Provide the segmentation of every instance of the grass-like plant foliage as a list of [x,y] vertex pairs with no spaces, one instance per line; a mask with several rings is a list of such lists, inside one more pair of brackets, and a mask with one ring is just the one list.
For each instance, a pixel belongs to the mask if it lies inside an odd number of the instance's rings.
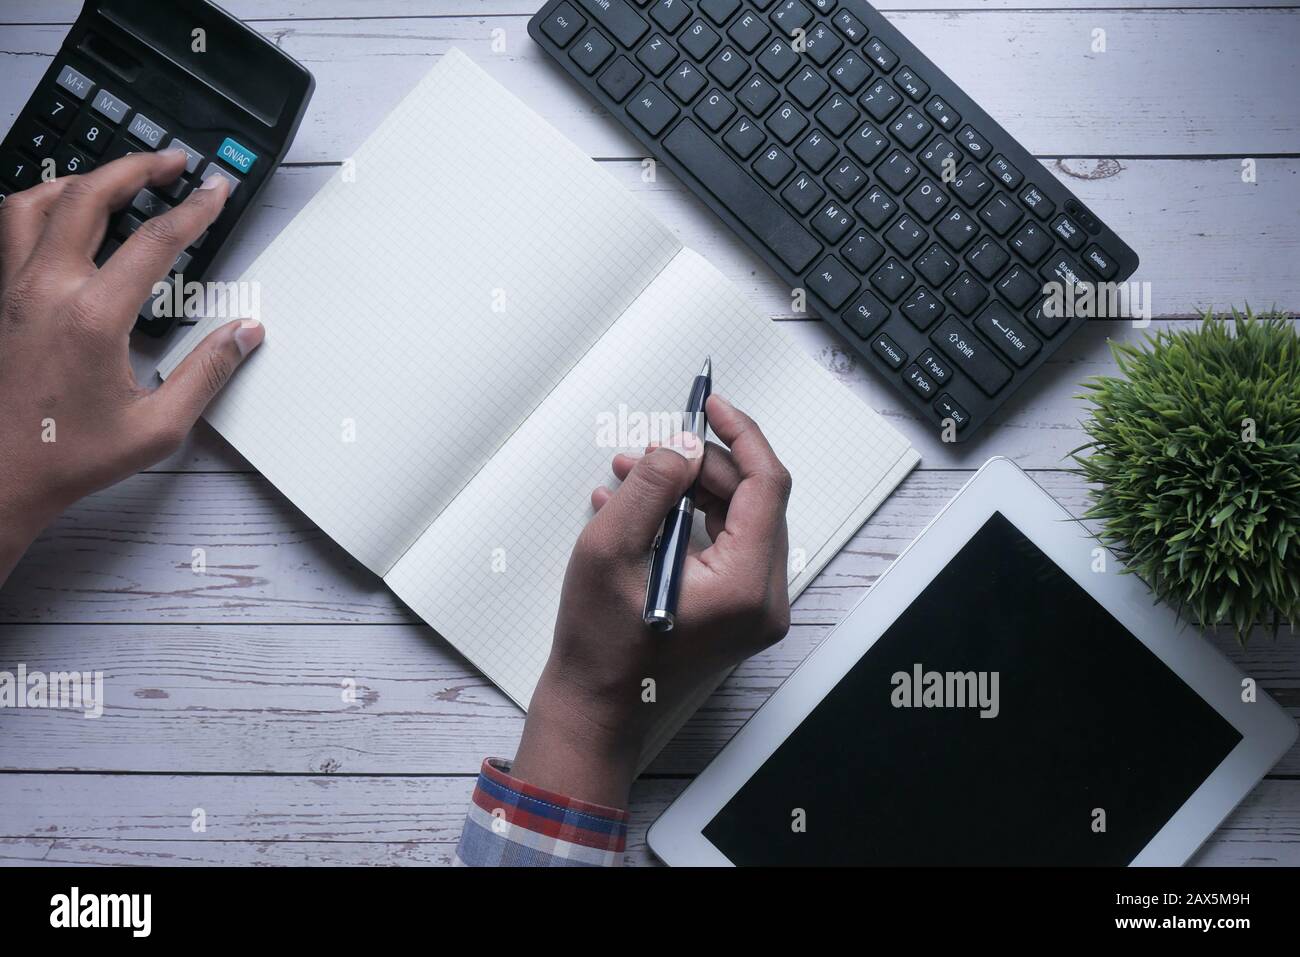
[[1232,324],[1207,312],[1201,325],[1191,330],[1161,332],[1140,345],[1111,344],[1122,377],[1093,377],[1080,397],[1091,403],[1085,429],[1092,441],[1072,454],[1082,473],[1095,487],[1086,517],[1102,522],[1102,540],[1167,603],[1205,628],[1227,623],[1244,645],[1253,624],[1289,622],[1293,633],[1300,616],[1300,340],[1293,320],[1276,313],[1253,317],[1248,307],[1244,316],[1232,310]]

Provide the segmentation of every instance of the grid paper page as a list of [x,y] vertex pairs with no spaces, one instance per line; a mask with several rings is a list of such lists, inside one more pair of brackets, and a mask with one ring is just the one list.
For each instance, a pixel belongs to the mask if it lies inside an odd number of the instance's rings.
[[[681,245],[620,184],[454,48],[405,98],[354,156],[354,181],[335,175],[241,278],[259,284],[267,339],[205,413],[212,425],[318,525],[362,563],[383,575],[495,450],[671,259]],[[165,375],[216,321],[205,321],[163,362]]]
[[679,411],[691,381],[706,354],[712,355],[716,390],[756,419],[795,480],[787,514],[791,549],[803,549],[805,568],[791,579],[791,596],[799,592],[919,458],[903,436],[833,379],[769,320],[757,314],[726,279],[694,252],[684,249],[515,433],[384,579],[395,592],[525,709],[548,655],[565,567],[575,539],[592,514],[588,496],[595,486],[614,482],[609,463],[617,448],[597,444],[598,423],[620,407],[654,413]]

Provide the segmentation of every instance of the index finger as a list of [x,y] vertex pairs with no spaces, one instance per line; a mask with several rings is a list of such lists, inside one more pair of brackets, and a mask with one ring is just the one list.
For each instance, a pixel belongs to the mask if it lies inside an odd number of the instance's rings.
[[48,224],[34,253],[46,261],[92,260],[102,242],[110,213],[126,205],[145,187],[165,184],[176,179],[184,168],[186,154],[180,150],[168,150],[158,153],[133,153],[82,175],[70,177],[49,213]]
[[728,507],[723,539],[734,538],[747,546],[768,550],[779,541],[785,530],[785,510],[791,488],[791,475],[776,455],[759,426],[747,415],[737,409],[721,396],[712,395],[706,407],[710,428],[729,448],[740,477]]

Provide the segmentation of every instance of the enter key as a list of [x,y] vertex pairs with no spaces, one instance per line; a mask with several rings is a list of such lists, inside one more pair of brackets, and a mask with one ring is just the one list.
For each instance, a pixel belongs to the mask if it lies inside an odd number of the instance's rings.
[[974,321],[975,327],[983,334],[1009,359],[1018,367],[1024,367],[1041,348],[1041,341],[1027,330],[1026,326],[1000,303],[993,301]]

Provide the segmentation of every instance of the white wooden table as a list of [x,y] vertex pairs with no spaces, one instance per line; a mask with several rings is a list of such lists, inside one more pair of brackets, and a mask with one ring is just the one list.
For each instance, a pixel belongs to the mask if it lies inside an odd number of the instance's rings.
[[[448,863],[481,756],[513,754],[523,715],[443,640],[413,618],[376,578],[357,565],[202,424],[179,455],[75,507],[39,540],[0,595],[0,669],[103,670],[108,703],[98,721],[61,711],[5,710],[0,717],[0,859],[26,863]],[[1239,0],[890,0],[880,8],[1138,250],[1157,303],[1155,329],[1185,322],[1202,306],[1250,303],[1299,311],[1300,119],[1300,9]],[[645,185],[633,141],[543,58],[524,31],[535,0],[224,0],[315,73],[317,92],[293,149],[212,277],[233,279],[443,52],[458,45],[618,176],[691,246],[709,257],[852,389],[890,418],[921,450],[924,461],[799,600],[787,639],[741,667],[654,764],[635,789],[628,863],[650,863],[644,829],[846,612],[875,578],[987,456],[1010,455],[1077,514],[1087,505],[1083,484],[1066,471],[1068,452],[1084,442],[1076,393],[1084,377],[1113,370],[1105,340],[1140,337],[1127,323],[1096,323],[1079,333],[971,446],[943,447],[821,323],[791,317],[787,290],[666,173]],[[1200,864],[1300,863],[1300,750],[1292,750],[1195,857]],[[77,0],[0,0],[0,118],[6,129],[51,60],[79,7]],[[1259,634],[1244,652],[1226,635],[1217,643],[1294,715],[1300,714],[1300,640]],[[192,549],[207,550],[207,574],[191,571]],[[1242,159],[1255,159],[1256,182],[1242,180]],[[505,30],[506,51],[491,52],[493,30]],[[355,680],[357,699],[344,702],[341,685]],[[1105,30],[1106,51],[1093,50],[1095,30]],[[191,828],[200,807],[207,829]]]

